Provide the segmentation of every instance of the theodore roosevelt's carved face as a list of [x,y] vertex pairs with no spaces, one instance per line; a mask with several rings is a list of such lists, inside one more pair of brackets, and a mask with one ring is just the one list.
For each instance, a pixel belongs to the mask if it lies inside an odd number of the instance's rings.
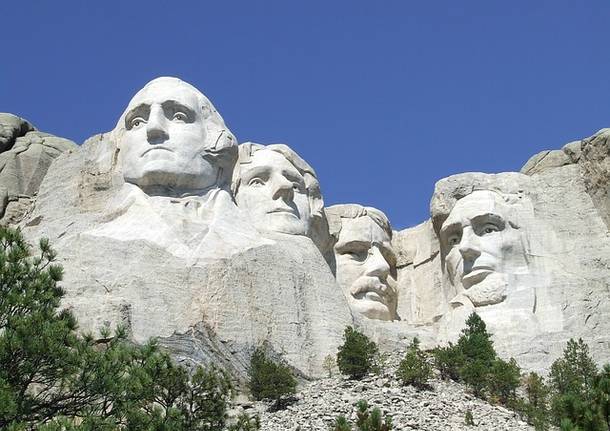
[[160,187],[187,192],[204,190],[217,183],[219,167],[206,157],[206,150],[210,145],[206,123],[211,112],[209,102],[193,87],[175,78],[161,78],[151,82],[135,95],[122,117],[123,124],[118,124],[123,128],[118,145],[120,149],[119,156],[125,181],[139,186],[143,189]]
[[519,229],[511,220],[511,212],[509,206],[497,192],[482,190],[471,193],[458,201],[441,227],[441,244],[445,251],[445,263],[450,282],[455,286],[461,286],[465,295],[477,306],[496,304],[506,299],[507,275],[523,268],[525,252]]
[[356,218],[341,218],[341,229],[335,248],[337,282],[344,291],[352,310],[372,319],[387,320],[392,320],[396,319],[397,298],[395,257],[391,247],[391,239],[387,232],[368,216],[364,215]]
[[255,227],[260,231],[275,232],[298,235],[307,235],[309,230],[311,214],[310,203],[304,177],[294,165],[281,153],[267,149],[260,149],[252,154],[249,162],[239,166],[240,185],[235,197],[238,206],[246,211]]

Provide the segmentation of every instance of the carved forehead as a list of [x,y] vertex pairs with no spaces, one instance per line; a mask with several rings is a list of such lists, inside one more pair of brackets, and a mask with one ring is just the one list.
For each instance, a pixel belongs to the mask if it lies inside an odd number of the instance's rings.
[[257,167],[266,166],[280,170],[289,170],[297,175],[302,176],[296,168],[283,154],[267,149],[264,149],[257,151],[251,156],[250,163],[244,164],[242,166],[242,170],[247,171],[253,167]]
[[204,105],[209,104],[209,102],[201,92],[191,85],[183,81],[176,78],[158,78],[146,84],[141,90],[139,90],[130,101],[125,111],[125,113],[137,106],[142,104],[161,103],[168,100],[175,100],[195,110],[200,112]]
[[391,240],[392,234],[392,229],[389,221],[386,215],[381,211],[372,207],[366,207],[356,204],[338,204],[330,206],[325,209],[329,226],[329,232],[331,236],[338,238],[339,234],[343,227],[349,220],[363,218],[375,224],[380,227]]
[[283,144],[275,144],[263,145],[250,142],[246,142],[239,146],[239,154],[238,163],[246,165],[250,163],[252,158],[258,153],[262,151],[267,151],[276,153],[282,156],[296,168],[303,176],[308,175],[314,180],[317,178],[315,172],[311,166],[306,162],[295,152],[289,147]]
[[336,246],[339,247],[345,243],[354,242],[366,242],[389,243],[391,239],[387,232],[372,219],[366,215],[361,217],[353,218],[342,218],[341,221],[342,226],[339,235],[338,241]]
[[507,220],[512,219],[512,212],[509,206],[499,194],[493,191],[487,190],[478,190],[458,200],[451,211],[449,215],[443,224],[443,228],[447,226],[469,221],[476,217],[488,214],[493,214]]

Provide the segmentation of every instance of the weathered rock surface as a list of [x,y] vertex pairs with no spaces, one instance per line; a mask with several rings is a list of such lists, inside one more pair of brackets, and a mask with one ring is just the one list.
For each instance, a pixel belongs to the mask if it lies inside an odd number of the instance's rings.
[[[177,78],[160,78],[152,81],[134,96],[112,132],[94,136],[76,150],[62,153],[49,169],[40,186],[35,206],[20,224],[27,238],[49,237],[65,270],[63,306],[72,309],[82,329],[95,335],[105,328],[125,327],[133,341],[143,342],[153,337],[171,348],[178,360],[195,364],[215,362],[232,371],[238,377],[244,377],[252,349],[263,344],[276,356],[281,356],[297,373],[307,377],[319,376],[324,356],[337,350],[344,328],[353,322],[347,303],[323,257],[304,229],[293,234],[272,231],[261,235],[235,203],[230,190],[232,169],[237,156],[237,142],[209,100],[195,88]],[[257,204],[271,206],[270,220],[282,220],[289,225],[309,207],[307,193],[313,186],[299,188],[303,207],[293,211],[297,193],[292,187],[301,171],[291,172],[291,183],[281,176],[296,157],[286,157],[284,170],[272,171],[269,194],[258,196]],[[258,169],[273,168],[261,164]],[[257,178],[261,183],[269,178]]]
[[[493,406],[469,394],[461,384],[432,379],[430,390],[418,390],[410,386],[401,386],[394,375],[397,366],[403,352],[396,352],[388,360],[387,366],[381,375],[370,375],[359,381],[352,381],[340,376],[324,379],[304,385],[298,393],[296,402],[285,409],[275,412],[269,412],[265,403],[246,404],[246,411],[258,411],[261,417],[261,429],[267,431],[312,430],[327,431],[338,415],[343,415],[353,423],[356,416],[355,404],[360,400],[367,400],[370,409],[378,407],[384,415],[392,416],[394,430],[410,430],[415,429],[427,431],[448,430],[533,430],[531,426],[520,420],[517,414],[500,406]],[[466,426],[465,415],[469,409],[473,414],[475,426]]]
[[395,232],[392,241],[397,257],[398,287],[398,313],[404,321],[417,325],[431,325],[436,317],[444,312],[446,305],[446,296],[443,292],[440,272],[436,270],[440,265],[439,245],[430,220],[414,227]]
[[[582,337],[589,345],[596,360],[601,363],[610,361],[609,318],[610,314],[610,239],[608,232],[608,130],[604,129],[593,137],[567,145],[561,150],[545,152],[533,157],[522,169],[528,174],[506,173],[493,175],[474,173],[455,175],[437,182],[431,205],[432,219],[424,224],[396,233],[394,242],[399,258],[399,285],[404,317],[412,323],[435,322],[439,342],[456,338],[468,314],[474,310],[483,317],[494,334],[496,348],[505,357],[514,356],[524,368],[544,372],[560,354],[568,339]],[[489,239],[481,230],[466,243],[471,228],[475,229],[473,216],[483,217],[492,212],[505,218],[506,228],[498,229],[496,239]],[[445,242],[455,241],[456,251],[443,242],[443,230],[449,216],[460,221],[457,236],[445,233]],[[469,281],[451,280],[453,270],[462,276],[470,271],[475,274],[478,265],[495,269],[483,269]],[[488,295],[496,294],[499,300],[487,299],[477,307],[471,293],[477,290]],[[498,196],[500,200],[494,204],[490,196]],[[483,281],[471,280],[487,276]]]
[[[243,376],[252,348],[265,342],[299,372],[309,376],[319,375],[323,358],[339,345],[344,327],[352,322],[346,302],[327,265],[311,240],[303,236],[281,235],[264,239],[240,227],[240,215],[229,201],[216,197],[216,207],[226,205],[233,210],[222,210],[222,220],[212,220],[205,241],[189,252],[180,247],[171,230],[165,235],[162,219],[155,219],[154,208],[149,208],[137,192],[127,191],[129,207],[123,210],[121,192],[124,187],[112,172],[105,170],[98,155],[107,143],[104,134],[91,139],[77,152],[67,153],[58,158],[49,171],[40,189],[35,208],[22,225],[29,238],[48,237],[56,250],[65,269],[64,287],[66,291],[65,305],[72,309],[84,330],[98,333],[102,328],[126,325],[134,341],[143,342],[153,336],[172,347],[179,359],[194,363],[217,362]],[[116,196],[121,199],[117,218]],[[135,208],[137,212],[132,217],[129,212]]]
[[591,197],[606,225],[610,227],[610,197],[609,193],[610,177],[610,129],[602,129],[594,135],[588,138],[567,144],[560,150],[546,151],[531,157],[521,170],[521,172],[530,175],[548,172],[566,165],[574,164],[580,166],[580,174],[584,182],[586,191]]
[[21,220],[28,210],[51,163],[60,153],[77,150],[77,145],[69,140],[38,131],[28,121],[8,113],[0,113],[0,223],[7,224],[13,224]]
[[401,347],[416,334],[426,348],[455,339],[471,311],[479,313],[488,324],[501,357],[515,357],[524,370],[547,371],[570,337],[585,339],[598,362],[610,362],[610,129],[603,129],[594,136],[534,155],[518,173],[454,175],[437,182],[431,204],[431,218],[418,226],[392,233],[390,221],[379,210],[354,204],[325,208],[315,170],[286,145],[239,144],[209,100],[199,90],[175,78],[159,78],[146,85],[131,101],[112,132],[94,136],[82,145],[37,131],[29,122],[10,114],[0,114],[0,223],[20,226],[30,240],[49,237],[65,268],[65,305],[74,311],[83,329],[95,333],[106,327],[126,326],[135,342],[157,337],[186,363],[217,363],[243,378],[251,349],[262,344],[304,376],[320,376],[323,357],[335,353],[346,325],[354,324],[389,352]]

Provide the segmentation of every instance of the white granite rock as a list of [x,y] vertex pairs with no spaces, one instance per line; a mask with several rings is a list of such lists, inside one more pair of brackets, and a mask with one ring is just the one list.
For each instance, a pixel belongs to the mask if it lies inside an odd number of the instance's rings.
[[[442,291],[446,298],[446,310],[438,317],[439,341],[456,339],[468,313],[475,311],[483,317],[493,334],[497,350],[505,357],[514,356],[524,368],[544,372],[561,353],[569,337],[581,337],[590,344],[594,356],[600,362],[610,361],[609,336],[610,296],[608,292],[610,245],[606,227],[592,198],[587,192],[587,179],[579,165],[567,164],[537,171],[531,176],[515,173],[506,173],[493,175],[472,173],[452,176],[437,183],[431,205],[432,223],[440,241],[440,266],[435,269],[442,274]],[[417,286],[416,292],[425,287]]]
[[14,224],[20,221],[29,209],[41,183],[49,167],[55,158],[63,152],[77,150],[76,144],[69,140],[38,131],[28,121],[11,114],[0,113],[0,224]]
[[269,232],[263,238],[233,201],[230,191],[231,169],[237,155],[236,141],[210,102],[193,87],[174,78],[163,78],[152,81],[132,99],[113,132],[93,137],[77,151],[61,155],[50,168],[40,189],[34,210],[21,225],[29,239],[47,236],[55,247],[65,269],[65,305],[73,310],[83,330],[98,333],[101,328],[126,325],[133,340],[143,342],[152,336],[169,346],[180,360],[196,363],[219,362],[243,377],[252,348],[264,344],[304,376],[320,375],[323,358],[338,347],[344,328],[353,322],[347,303],[323,257],[309,237]]
[[326,208],[326,215],[328,219],[330,234],[334,239],[334,259],[337,281],[343,290],[353,312],[362,315],[367,318],[388,321],[399,320],[396,310],[398,297],[396,289],[396,260],[391,243],[392,230],[386,215],[377,209],[353,204],[347,205],[336,205]]
[[0,223],[18,225],[32,241],[44,235],[51,240],[65,268],[65,305],[74,311],[83,330],[95,332],[124,324],[138,343],[157,336],[181,360],[189,363],[216,362],[243,377],[251,349],[262,344],[304,376],[320,376],[323,358],[337,349],[345,326],[354,324],[388,351],[400,348],[416,334],[427,348],[456,338],[468,314],[476,310],[488,324],[501,356],[514,356],[525,370],[546,371],[570,337],[583,337],[598,362],[610,362],[610,129],[603,129],[592,137],[534,155],[518,173],[453,175],[438,182],[431,200],[431,218],[417,226],[393,233],[388,218],[373,208],[356,205],[337,205],[324,209],[320,185],[312,167],[286,145],[240,144],[212,104],[199,90],[176,78],[159,78],[150,82],[131,99],[113,131],[95,136],[79,147],[67,140],[36,131],[30,123],[10,114],[0,114]]

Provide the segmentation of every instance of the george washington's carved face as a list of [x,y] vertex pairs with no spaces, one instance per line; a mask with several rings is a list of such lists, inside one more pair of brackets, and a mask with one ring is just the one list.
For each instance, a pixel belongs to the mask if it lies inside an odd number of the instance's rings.
[[123,130],[118,143],[120,150],[119,156],[125,181],[137,185],[143,189],[159,187],[173,189],[177,191],[191,191],[207,189],[218,181],[219,167],[206,157],[206,150],[210,145],[206,124],[210,109],[202,95],[191,86],[175,78],[161,78],[151,82],[135,95],[122,117]]
[[506,275],[519,270],[524,266],[525,254],[520,232],[515,224],[511,222],[511,212],[507,203],[495,192],[483,190],[474,192],[458,201],[443,224],[441,230],[441,242],[446,254],[445,263],[450,282],[455,286],[461,286],[466,296],[477,306],[499,303],[505,299],[507,286]]

